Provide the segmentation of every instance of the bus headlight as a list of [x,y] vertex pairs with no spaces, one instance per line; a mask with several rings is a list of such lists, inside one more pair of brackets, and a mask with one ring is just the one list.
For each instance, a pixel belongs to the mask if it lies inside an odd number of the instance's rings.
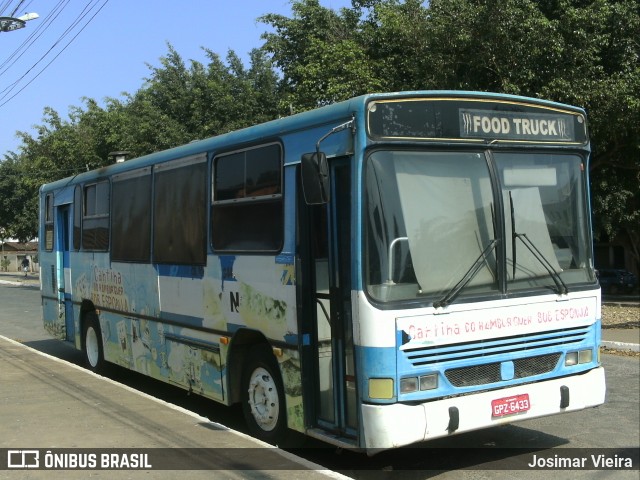
[[567,352],[566,356],[565,357],[565,366],[572,366],[577,364],[578,362],[578,352],[576,351],[574,352]]
[[421,391],[435,389],[438,387],[438,375],[434,373],[434,374],[425,375],[418,377],[410,377],[402,378],[400,382],[400,393],[410,393],[415,392],[419,390]]
[[418,377],[408,377],[406,378],[402,378],[400,382],[400,393],[409,393],[414,392],[418,390]]
[[579,364],[591,363],[593,360],[593,349],[586,349],[579,351],[567,352],[565,359],[565,366],[573,366]]
[[583,350],[578,352],[578,363],[580,364],[587,363],[591,363],[593,360],[593,353],[592,349],[587,349],[589,350]]
[[431,374],[425,375],[420,377],[420,389],[421,391],[434,389],[438,388],[438,374]]

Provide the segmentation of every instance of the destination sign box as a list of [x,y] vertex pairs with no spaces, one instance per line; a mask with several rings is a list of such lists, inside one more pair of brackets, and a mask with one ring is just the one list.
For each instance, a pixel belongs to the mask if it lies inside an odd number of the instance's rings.
[[368,105],[367,127],[369,136],[375,140],[387,139],[391,140],[410,139],[415,140],[460,141],[474,142],[483,141],[488,143],[496,141],[533,143],[570,144],[586,145],[587,141],[587,131],[584,117],[580,112],[542,105],[497,99],[449,98],[403,98],[401,99],[371,101]]

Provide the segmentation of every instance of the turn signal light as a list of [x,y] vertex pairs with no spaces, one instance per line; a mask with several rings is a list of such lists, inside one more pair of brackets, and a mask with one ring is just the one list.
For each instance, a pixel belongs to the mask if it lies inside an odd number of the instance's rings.
[[384,399],[392,399],[394,395],[393,379],[389,378],[375,378],[369,380],[369,398]]

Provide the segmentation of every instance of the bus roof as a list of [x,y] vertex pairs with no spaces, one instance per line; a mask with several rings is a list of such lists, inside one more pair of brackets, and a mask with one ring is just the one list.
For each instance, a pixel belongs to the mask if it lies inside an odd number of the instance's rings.
[[[42,186],[41,191],[51,191],[70,185],[112,176],[112,175],[206,152],[221,151],[232,148],[242,148],[242,146],[275,139],[290,133],[324,125],[331,125],[348,120],[353,116],[361,117],[368,101],[383,99],[389,100],[415,97],[428,98],[442,98],[477,99],[522,102],[543,107],[554,108],[570,111],[584,115],[584,109],[555,102],[520,96],[485,92],[436,90],[438,91],[411,91],[368,94],[312,110],[201,140],[197,140],[174,148],[156,152],[120,163],[113,164],[59,180]],[[284,163],[296,163],[290,161]]]

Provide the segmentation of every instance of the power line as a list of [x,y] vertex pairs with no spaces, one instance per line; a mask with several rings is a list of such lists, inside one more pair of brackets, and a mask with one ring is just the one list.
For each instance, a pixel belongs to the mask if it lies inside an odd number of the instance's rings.
[[0,14],[1,14],[8,8],[11,3],[12,0],[7,0],[7,1],[3,3],[0,7]]
[[10,17],[14,17],[16,13],[20,8],[22,4],[23,4],[25,0],[20,0],[18,4],[11,14]]
[[[0,74],[2,74],[16,62],[50,27],[52,23],[56,20],[71,0],[60,0],[56,5],[36,28],[27,38],[0,66]],[[14,59],[11,64],[7,65],[12,59]],[[22,50],[24,50],[19,56],[18,53]]]
[[27,10],[31,4],[33,0],[31,0],[23,7],[26,12]]
[[[0,107],[5,105],[19,94],[38,78],[71,44],[93,20],[106,5],[109,0],[105,0],[100,6],[97,1],[91,0],[85,7],[71,24],[58,38],[45,54],[43,55],[17,80],[0,92],[4,94],[0,99]],[[50,61],[25,84],[17,91],[12,96],[8,97],[11,93],[25,77],[45,59],[62,41],[68,35],[94,10],[93,15],[83,24],[79,30],[63,47]],[[68,0],[60,9],[54,18],[55,19],[66,5]],[[59,2],[57,7],[64,2]]]

